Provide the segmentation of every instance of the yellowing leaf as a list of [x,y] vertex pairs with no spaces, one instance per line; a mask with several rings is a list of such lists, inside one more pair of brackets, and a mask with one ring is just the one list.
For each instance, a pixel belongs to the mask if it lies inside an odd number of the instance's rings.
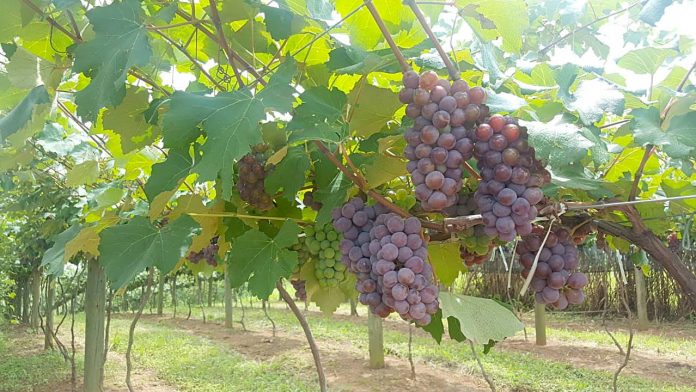
[[93,183],[97,181],[99,172],[99,166],[97,161],[89,160],[74,166],[68,173],[66,177],[66,185],[73,187]]
[[459,242],[442,242],[440,243],[430,243],[428,247],[430,262],[432,265],[434,273],[440,282],[446,286],[451,285],[461,272],[465,272],[466,268],[461,261],[459,246]]
[[69,260],[81,251],[88,254],[92,257],[99,257],[99,249],[98,249],[100,238],[97,230],[95,226],[90,226],[82,229],[72,240],[68,241],[65,245],[64,262]]
[[388,182],[397,177],[406,175],[407,174],[405,162],[401,158],[384,155],[378,155],[372,162],[371,164],[365,167],[365,177],[370,187],[374,188]]

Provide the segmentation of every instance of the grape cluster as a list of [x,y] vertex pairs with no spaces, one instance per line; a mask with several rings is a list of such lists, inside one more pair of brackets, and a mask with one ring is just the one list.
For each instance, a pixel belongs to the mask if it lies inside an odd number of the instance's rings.
[[433,284],[433,270],[427,262],[428,257],[427,244],[421,235],[421,222],[414,217],[404,219],[392,213],[378,215],[370,232],[370,242],[368,246],[371,255],[370,260],[372,265],[371,278],[376,284],[373,291],[368,294],[361,294],[361,302],[368,304],[373,312],[381,317],[385,317],[395,310],[404,320],[414,321],[419,325],[426,325],[430,323],[431,315],[437,312],[439,307],[437,286]]
[[247,202],[253,207],[261,211],[270,210],[273,206],[273,198],[265,192],[264,180],[269,172],[265,167],[265,163],[270,153],[268,145],[264,144],[258,144],[252,148],[252,152],[239,159],[238,166],[239,179],[236,185],[237,189],[240,193],[241,199]]
[[302,301],[307,301],[306,282],[305,280],[294,280],[294,279],[290,281],[292,285],[295,290],[295,298]]
[[494,240],[495,239],[485,234],[482,226],[478,225],[467,229],[459,234],[460,240],[460,257],[467,267],[470,267],[476,264],[480,265],[490,258],[491,253],[495,246]]
[[198,252],[190,252],[187,256],[188,261],[194,264],[198,264],[200,261],[205,260],[209,265],[213,267],[217,267],[217,254],[219,249],[218,240],[218,236],[212,238],[210,244]]
[[584,294],[582,289],[589,281],[584,273],[576,271],[579,260],[578,249],[567,230],[559,227],[552,229],[541,251],[539,251],[546,234],[544,229],[536,226],[531,234],[523,237],[516,250],[520,257],[520,262],[524,268],[521,276],[527,279],[537,253],[539,252],[539,258],[530,287],[534,289],[536,302],[542,304],[548,304],[559,310],[565,309],[569,304],[581,304],[584,300]]
[[419,75],[413,71],[408,71],[403,74],[403,88],[399,94],[400,102],[407,104],[406,115],[414,120],[414,125],[405,132],[404,137],[408,144],[404,151],[404,155],[409,161],[407,168],[416,187],[416,197],[421,203],[423,211],[440,211],[456,204],[458,193],[462,186],[462,164],[473,156],[474,143],[466,129],[472,127],[488,115],[488,107],[483,104],[487,97],[485,91],[480,87],[469,88],[468,84],[462,80],[451,82],[438,78],[437,74],[429,70]]
[[523,236],[532,233],[532,222],[538,214],[537,205],[543,198],[543,193],[540,187],[549,180],[549,175],[535,156],[534,150],[527,142],[526,129],[519,126],[513,118],[494,115],[475,129],[472,136],[475,142],[474,153],[481,177],[478,188],[474,196],[483,219],[485,233],[490,236],[496,236],[505,241],[513,241],[518,234]]
[[341,262],[340,243],[341,240],[336,230],[328,224],[305,227],[305,233],[306,237],[305,242],[310,254],[315,257],[315,275],[321,287],[335,287],[345,280],[345,276],[346,266]]
[[669,250],[673,252],[678,254],[681,250],[682,246],[681,242],[678,237],[678,234],[672,230],[667,237],[667,241]]
[[303,198],[303,203],[305,206],[317,211],[321,210],[322,204],[314,199],[314,191],[308,191],[304,193]]

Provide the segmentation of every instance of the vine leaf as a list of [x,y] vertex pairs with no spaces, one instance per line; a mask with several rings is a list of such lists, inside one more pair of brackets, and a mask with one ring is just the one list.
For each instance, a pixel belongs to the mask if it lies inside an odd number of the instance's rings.
[[370,85],[362,85],[358,84],[349,94],[348,99],[352,111],[349,126],[349,130],[355,132],[359,136],[367,138],[373,134],[378,132],[390,121],[394,118],[395,111],[403,106],[398,100],[397,96],[392,90],[377,87]]
[[73,225],[64,231],[54,236],[52,239],[54,243],[52,247],[45,251],[42,258],[41,264],[45,269],[47,274],[55,276],[62,276],[64,269],[64,263],[70,259],[66,253],[66,244],[75,238],[79,233],[81,229],[79,225]]
[[588,151],[594,144],[581,134],[581,129],[573,124],[562,122],[560,116],[550,123],[532,122],[525,122],[522,124],[528,128],[529,138],[530,145],[534,146],[537,153],[537,157],[546,161],[553,168],[560,168],[578,162],[587,156]]
[[[486,1],[482,2],[467,0],[456,0],[457,7],[466,11],[468,16],[476,22],[470,24],[476,31],[481,36],[489,40],[495,40],[499,35],[502,39],[502,49],[514,53],[519,53],[522,46],[522,40],[524,30],[529,26],[528,13],[527,6],[523,0],[510,0],[503,2]],[[475,11],[471,10],[475,6]]]
[[435,314],[431,316],[431,322],[427,325],[420,328],[429,333],[438,344],[441,344],[442,338],[444,331],[444,326],[442,320],[442,309],[438,309],[438,310]]
[[617,60],[617,64],[621,67],[632,71],[638,74],[654,74],[662,64],[666,58],[670,57],[676,54],[676,51],[669,49],[647,47],[633,50],[627,53]]
[[2,12],[0,12],[0,42],[12,42],[17,34],[22,28],[22,12],[25,5],[20,2],[9,2],[3,5]]
[[186,176],[189,172],[193,164],[193,161],[187,149],[183,150],[175,149],[170,149],[166,160],[157,164],[153,165],[151,175],[144,186],[144,190],[149,201],[153,201],[160,193],[171,190],[176,187],[180,179]]
[[71,187],[75,187],[96,182],[99,176],[99,166],[97,161],[89,160],[76,165],[66,174],[65,184]]
[[450,286],[454,282],[461,272],[465,272],[467,269],[461,261],[459,242],[444,242],[440,243],[430,243],[428,247],[429,256],[434,272],[441,283],[446,286]]
[[299,226],[292,220],[287,220],[278,232],[275,237],[271,238],[264,233],[256,229],[249,230],[234,240],[227,260],[231,273],[231,283],[233,287],[239,287],[246,282],[251,293],[262,299],[267,299],[273,291],[277,281],[281,278],[289,278],[298,262],[297,252],[291,251],[287,248],[297,243],[300,232]]
[[310,163],[309,159],[302,146],[296,146],[288,149],[287,154],[274,169],[265,179],[265,189],[268,194],[274,194],[282,188],[284,197],[290,200],[294,200],[296,194],[305,183],[305,172],[309,169]]
[[[168,214],[169,219],[177,219],[181,216],[188,213],[211,214],[220,213],[224,212],[224,203],[219,202],[205,205],[202,197],[198,195],[183,195],[177,199],[176,207]],[[200,232],[193,238],[189,250],[191,252],[199,252],[209,245],[212,238],[219,234],[218,230],[223,218],[216,216],[193,216],[193,219],[198,223],[201,228]]]
[[92,257],[99,257],[99,248],[98,250],[100,239],[97,226],[89,226],[81,229],[77,235],[65,244],[64,262],[69,260],[80,252],[82,252]]
[[92,121],[96,120],[100,109],[107,106],[114,107],[120,104],[126,94],[125,81],[129,69],[134,66],[145,66],[149,61],[152,53],[143,19],[141,5],[138,0],[126,0],[102,7],[97,7],[85,12],[95,34],[94,39],[79,44],[75,50],[75,59],[72,71],[92,77],[89,85],[76,93],[77,114],[85,119]]
[[23,100],[11,111],[7,115],[0,119],[0,143],[8,137],[24,128],[31,119],[38,105],[46,104],[50,103],[50,98],[46,88],[43,85],[33,88]]
[[672,118],[666,131],[662,130],[659,110],[653,106],[648,108],[638,108],[631,111],[633,118],[632,125],[634,129],[634,141],[639,145],[643,146],[647,144],[651,144],[659,146],[669,155],[674,158],[688,158],[696,147],[696,142],[693,137],[696,127],[693,125],[696,120],[696,116],[693,112],[678,116]]
[[305,129],[310,129],[315,127],[319,124],[331,124],[338,120],[341,116],[347,99],[345,94],[341,91],[337,89],[330,89],[320,86],[309,89],[300,95],[302,103],[295,109],[293,119],[288,125],[288,130]]
[[306,24],[304,18],[284,9],[262,5],[260,10],[265,14],[265,19],[264,21],[267,29],[273,39],[278,40],[286,39],[291,35],[300,33]]
[[364,176],[370,187],[374,188],[386,183],[400,176],[404,176],[408,174],[405,163],[398,157],[383,155],[377,155],[370,163],[364,166],[365,176]]
[[651,25],[655,26],[657,22],[661,19],[664,14],[666,8],[673,3],[673,0],[648,0],[643,6],[639,14],[639,18],[643,21]]
[[352,182],[346,178],[342,172],[338,172],[336,175],[328,184],[320,182],[318,177],[317,180],[317,190],[314,194],[315,200],[316,200],[323,204],[316,218],[316,222],[321,225],[327,223],[331,218],[331,211],[335,208],[343,204],[346,198],[348,189],[352,186]]
[[169,273],[186,253],[192,241],[193,236],[197,233],[199,226],[190,216],[183,216],[173,221],[161,228],[155,226],[145,217],[139,216],[124,224],[107,228],[100,233],[101,240],[98,249],[100,253],[100,262],[104,266],[107,276],[116,288],[122,288],[136,276],[147,268],[155,266],[163,273]]
[[581,82],[574,94],[574,100],[567,105],[569,109],[577,111],[581,119],[584,124],[590,124],[600,120],[607,112],[619,115],[623,113],[624,109],[625,99],[623,94],[615,88],[603,81],[596,79],[591,80],[585,80]]
[[114,130],[120,137],[121,145],[124,154],[149,144],[153,141],[156,135],[153,133],[153,129],[147,124],[144,114],[149,106],[148,98],[149,94],[145,89],[140,89],[133,87],[128,87],[123,102],[115,108],[111,108],[106,110],[103,115],[103,125],[104,129]]
[[493,300],[489,299],[454,294],[447,292],[440,292],[439,298],[443,317],[452,317],[458,320],[461,333],[468,339],[477,344],[488,344],[490,340],[501,341],[508,337],[514,336],[518,331],[522,330],[523,325],[510,310]]

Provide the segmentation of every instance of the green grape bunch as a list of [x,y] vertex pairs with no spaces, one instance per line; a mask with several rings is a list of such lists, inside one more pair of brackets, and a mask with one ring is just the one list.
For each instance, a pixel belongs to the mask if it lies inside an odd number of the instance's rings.
[[299,274],[302,267],[311,257],[309,250],[306,244],[306,236],[299,235],[298,238],[298,243],[294,244],[290,249],[298,253],[298,262],[293,270],[292,274]]
[[483,227],[479,225],[468,229],[460,233],[459,232],[460,246],[460,255],[463,262],[469,267],[475,264],[482,264],[491,257],[490,255],[495,246],[495,238],[487,235],[483,231]]
[[306,237],[305,242],[308,251],[315,260],[315,275],[321,287],[336,287],[346,279],[346,266],[341,260],[340,243],[342,239],[336,230],[329,224],[305,227],[305,233]]

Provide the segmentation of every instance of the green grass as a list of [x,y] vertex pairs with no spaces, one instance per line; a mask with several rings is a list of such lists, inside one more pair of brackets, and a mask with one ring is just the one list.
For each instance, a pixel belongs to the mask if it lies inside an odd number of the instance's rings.
[[[233,351],[223,348],[219,342],[213,342],[205,338],[185,333],[165,324],[157,324],[141,321],[136,331],[136,341],[133,349],[135,366],[139,368],[150,368],[163,380],[183,391],[214,392],[233,390],[242,391],[313,391],[316,380],[297,378],[297,369],[292,368],[293,359],[281,356],[268,361],[260,362],[245,357]],[[120,353],[126,353],[130,320],[114,319],[112,323],[112,339],[114,350]]]
[[64,378],[69,374],[69,367],[59,353],[51,351],[45,352],[31,347],[32,339],[39,339],[34,335],[21,335],[17,337],[7,334],[0,330],[0,392],[15,392],[32,391],[36,388]]
[[[495,349],[487,355],[478,353],[486,369],[495,379],[498,386],[517,391],[606,391],[611,389],[612,372],[575,368],[567,364],[537,358],[533,354],[509,352]],[[419,360],[457,369],[470,374],[479,374],[478,367],[468,345],[446,340],[439,346],[430,337],[414,336],[413,354]],[[366,327],[359,327],[353,322],[315,315],[308,315],[312,329],[318,340],[336,341],[348,343],[360,351],[367,352],[367,338]],[[666,384],[640,377],[623,375],[620,379],[619,386],[622,390],[639,391],[696,391],[696,388],[691,388],[676,384]],[[390,354],[405,358],[408,351],[408,334],[386,328],[384,332],[385,350]],[[301,330],[293,315],[286,310],[272,309],[271,316],[279,327],[295,334],[302,334]],[[246,311],[247,325],[255,329],[269,329],[270,325],[259,308]],[[205,309],[209,319],[221,320],[223,316],[222,309]],[[236,318],[241,314],[240,310],[236,309]],[[361,315],[366,311],[362,308]],[[358,323],[365,323],[364,319]]]

